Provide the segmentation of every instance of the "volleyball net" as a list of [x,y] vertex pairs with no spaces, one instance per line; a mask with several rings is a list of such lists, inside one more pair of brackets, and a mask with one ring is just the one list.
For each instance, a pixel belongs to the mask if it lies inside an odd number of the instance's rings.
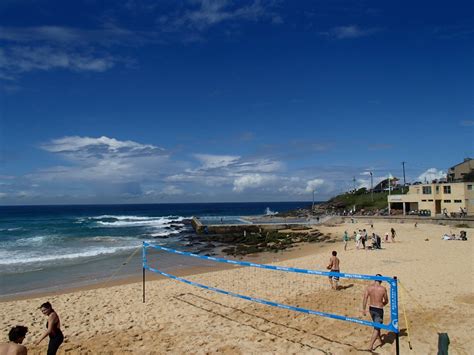
[[[144,242],[143,247],[143,276],[145,282],[145,270],[206,290],[239,298],[245,300],[292,311],[315,315],[355,323],[366,326],[379,328],[398,333],[398,284],[397,279],[392,277],[322,271],[283,266],[262,264],[194,254]],[[373,322],[370,318],[362,315],[362,306],[363,296],[368,285],[374,281],[381,281],[383,286],[387,286],[389,301],[385,311],[387,315],[383,324]],[[331,290],[329,278],[335,282],[338,277],[339,291]],[[226,268],[225,273],[216,272]],[[287,263],[292,264],[290,259]]]

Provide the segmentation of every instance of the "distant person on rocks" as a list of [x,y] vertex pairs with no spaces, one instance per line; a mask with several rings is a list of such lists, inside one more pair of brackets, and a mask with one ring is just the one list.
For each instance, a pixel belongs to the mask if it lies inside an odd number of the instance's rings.
[[60,328],[61,323],[58,315],[52,307],[51,302],[44,302],[40,307],[41,312],[49,318],[46,324],[47,330],[36,343],[37,346],[45,338],[49,335],[49,343],[47,353],[47,355],[55,355],[59,347],[62,343],[64,339],[63,333]]
[[[366,307],[369,300],[369,312],[373,322],[383,324],[383,320],[384,312],[383,307],[388,304],[388,298],[387,291],[385,287],[381,285],[382,281],[377,280],[367,287],[363,297],[363,304],[362,311],[365,317],[366,315]],[[375,327],[370,341],[369,350],[372,351],[377,347],[374,347],[376,341],[379,340],[380,344],[379,345],[383,344],[381,336],[380,328]],[[377,276],[382,276],[381,274],[377,274]]]
[[[337,253],[336,251],[332,251],[332,255],[330,258],[329,263],[327,267],[327,269],[331,271],[331,272],[335,272],[339,273],[340,271],[340,261],[338,257],[337,258]],[[329,278],[330,284],[332,289],[337,290],[338,290],[338,285],[339,277],[335,276],[329,276]]]
[[346,252],[347,248],[347,245],[349,240],[349,236],[347,231],[345,231],[343,237],[344,245],[344,249]]
[[17,325],[19,326],[12,327],[8,334],[9,342],[7,343],[0,344],[0,355],[27,355],[27,348],[23,345],[21,345],[25,338],[28,331],[28,327]]

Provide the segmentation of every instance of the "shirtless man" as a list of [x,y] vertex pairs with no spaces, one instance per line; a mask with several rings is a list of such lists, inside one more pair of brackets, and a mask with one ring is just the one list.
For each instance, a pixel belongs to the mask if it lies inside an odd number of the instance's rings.
[[[332,272],[340,272],[340,261],[338,257],[337,259],[337,253],[336,251],[332,251],[332,255],[329,261],[328,267],[326,268]],[[329,276],[329,278],[330,284],[332,289],[337,290],[338,290],[338,285],[339,277],[335,276]]]
[[27,355],[27,348],[21,344],[25,338],[28,328],[23,326],[15,326],[10,330],[9,334],[9,338],[10,342],[8,343],[0,344],[0,355]]
[[[388,298],[387,291],[385,287],[381,285],[381,281],[375,281],[370,285],[368,286],[365,292],[363,299],[363,306],[362,310],[365,317],[366,313],[367,302],[370,298],[369,305],[369,311],[373,322],[378,323],[383,323],[383,307],[388,304]],[[378,338],[381,346],[382,342],[380,328],[374,327],[374,331],[371,338],[369,351],[373,351],[376,347],[374,347],[375,342]],[[380,273],[375,276],[382,276]]]

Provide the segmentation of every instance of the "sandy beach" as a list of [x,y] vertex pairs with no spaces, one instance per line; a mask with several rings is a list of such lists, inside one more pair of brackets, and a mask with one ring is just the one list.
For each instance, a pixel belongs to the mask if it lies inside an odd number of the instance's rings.
[[[158,279],[147,283],[147,302],[142,304],[142,282],[134,282],[101,288],[79,289],[67,293],[1,302],[0,336],[4,341],[11,326],[19,324],[29,326],[29,333],[24,343],[32,354],[46,353],[47,339],[39,346],[32,345],[44,330],[46,321],[37,306],[49,299],[60,316],[66,340],[60,349],[60,354],[123,354],[197,353],[252,354],[261,353],[296,354],[306,353],[320,354],[366,353],[372,329],[364,326],[285,310],[254,303],[207,291],[169,279]],[[397,276],[406,290],[400,297],[401,354],[425,354],[436,353],[438,332],[448,332],[451,341],[450,354],[469,354],[474,347],[472,329],[474,322],[473,241],[474,229],[466,228],[469,241],[441,241],[443,233],[459,233],[460,229],[442,225],[402,223],[396,224],[376,222],[373,231],[367,221],[356,223],[320,226],[319,230],[336,238],[335,242],[299,245],[291,250],[276,254],[250,257],[252,261],[295,267],[323,270],[327,264],[331,250],[338,251],[343,272]],[[251,285],[242,291],[251,291],[271,301],[273,295],[279,300],[293,301],[307,308],[341,309],[341,299],[347,313],[356,314],[361,309],[362,294],[357,285],[338,291],[330,291],[326,280],[318,280],[319,286],[312,289],[309,281],[294,280],[294,287],[281,287],[281,280],[273,283],[262,274],[252,273],[247,267],[233,270],[222,270],[193,276],[194,280],[226,287],[230,281],[247,277],[252,279]],[[383,236],[393,226],[397,232],[396,243],[383,243],[383,251],[356,250],[353,240],[345,252],[341,238],[344,229],[351,234],[354,230],[363,228]],[[393,354],[395,350],[393,334],[384,336],[385,344],[375,351],[381,354]],[[405,306],[409,332],[401,307]],[[408,332],[412,347],[410,352]]]

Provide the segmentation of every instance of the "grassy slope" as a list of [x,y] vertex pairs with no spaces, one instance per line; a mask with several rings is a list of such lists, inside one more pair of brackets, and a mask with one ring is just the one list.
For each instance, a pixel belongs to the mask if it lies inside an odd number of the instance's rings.
[[[342,209],[351,210],[355,204],[357,210],[363,209],[368,210],[383,209],[388,207],[387,198],[388,192],[373,193],[373,202],[372,199],[372,195],[360,190],[355,193],[347,193],[336,196],[325,203],[330,207],[334,206],[337,209]],[[394,190],[391,194],[400,194],[403,192],[400,190]]]

